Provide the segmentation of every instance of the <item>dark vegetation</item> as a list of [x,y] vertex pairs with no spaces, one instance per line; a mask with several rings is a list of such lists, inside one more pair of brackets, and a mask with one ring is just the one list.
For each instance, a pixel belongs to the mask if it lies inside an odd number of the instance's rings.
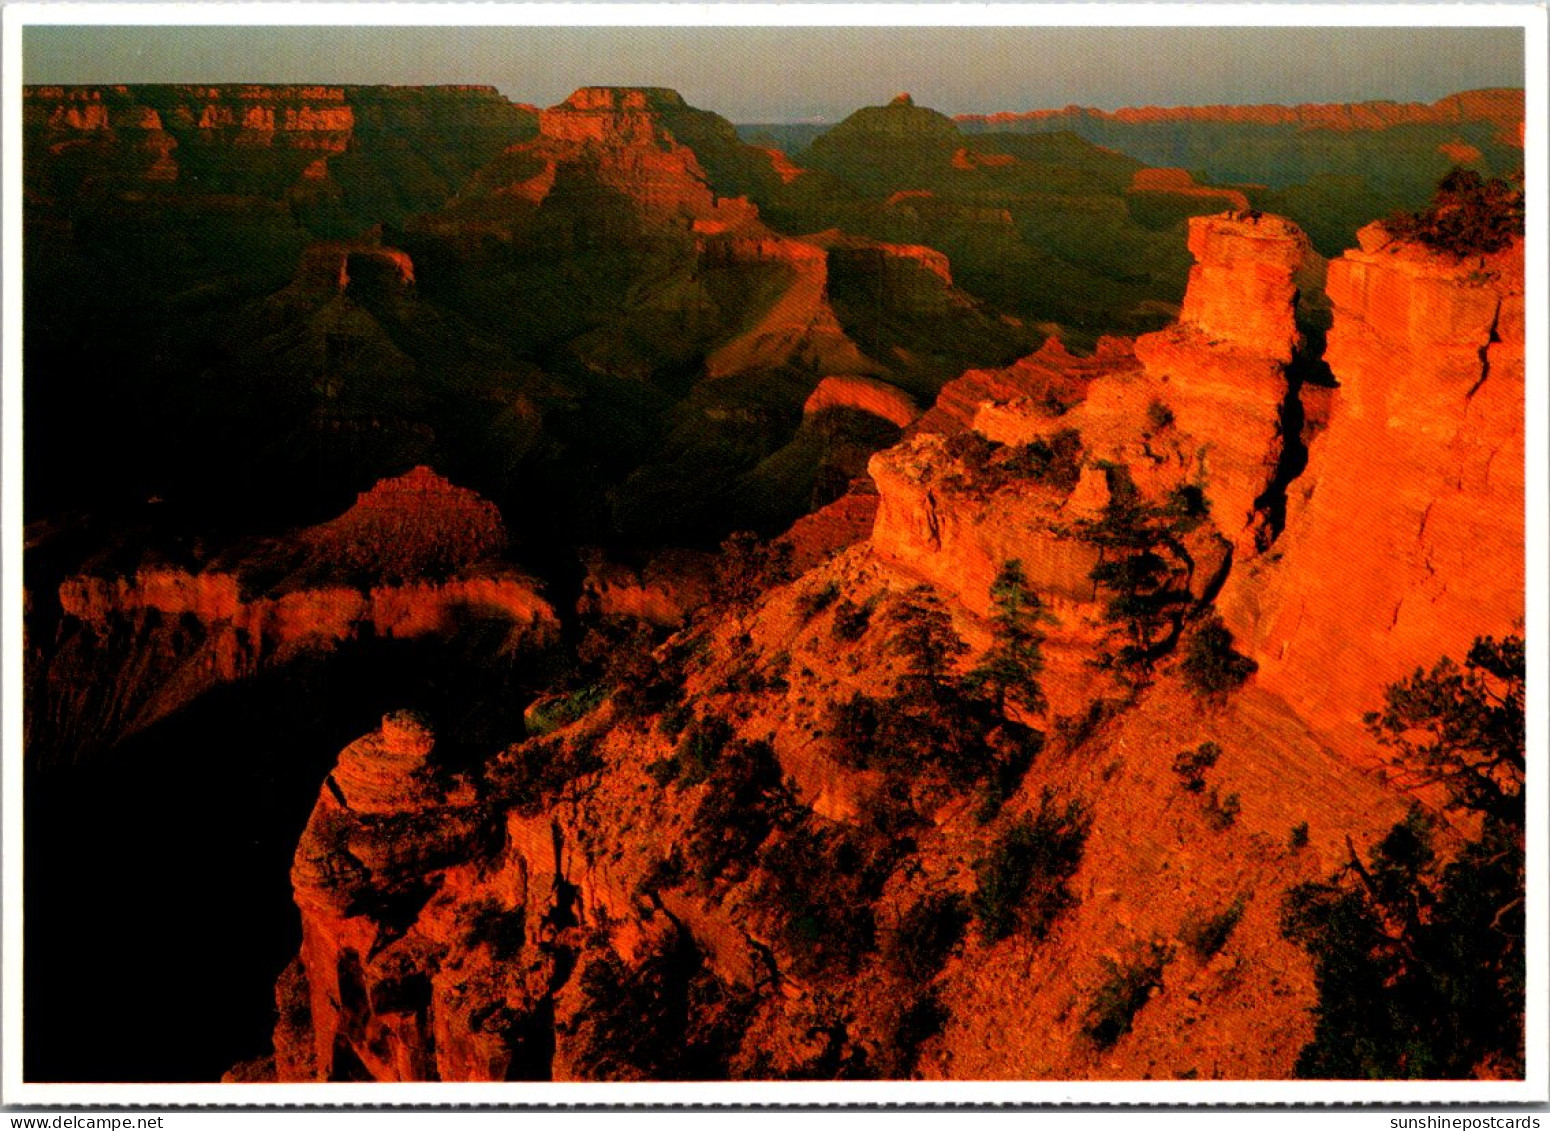
[[492,799],[521,813],[534,814],[551,804],[563,790],[581,778],[603,768],[595,749],[597,738],[595,734],[579,734],[563,738],[555,736],[530,739],[501,754],[487,769],[484,779]]
[[1083,460],[1083,450],[1079,431],[1067,428],[1059,430],[1047,438],[1039,437],[1023,445],[997,444],[972,429],[949,436],[946,446],[947,453],[967,475],[961,479],[963,485],[977,494],[986,495],[1008,486],[1025,487],[1030,481],[1067,495],[1077,485]]
[[1027,588],[1017,563],[1006,565],[993,588],[995,640],[979,666],[966,675],[958,675],[956,663],[967,651],[935,593],[924,585],[910,592],[889,610],[890,648],[906,662],[891,694],[882,698],[858,692],[831,707],[828,728],[842,763],[858,769],[880,769],[908,776],[927,769],[940,775],[954,789],[963,790],[982,782],[995,807],[1013,790],[1042,744],[1042,733],[1005,717],[1004,709],[1011,702],[1030,710],[1042,707],[1043,697],[1036,677],[1041,669],[1038,597]]
[[1221,950],[1239,923],[1247,904],[1246,898],[1240,895],[1227,907],[1218,913],[1201,918],[1192,918],[1184,924],[1181,934],[1184,941],[1192,952],[1202,960],[1209,959]]
[[1154,940],[1121,964],[1105,958],[1108,976],[1095,995],[1084,1018],[1083,1033],[1099,1051],[1111,1048],[1132,1029],[1135,1017],[1161,987],[1164,969],[1174,958],[1173,949]]
[[1431,248],[1461,258],[1492,253],[1503,249],[1524,234],[1525,198],[1521,174],[1512,181],[1498,177],[1485,178],[1472,169],[1456,167],[1441,180],[1428,207],[1418,212],[1395,212],[1384,223],[1396,237],[1414,239]]
[[1258,670],[1258,662],[1234,650],[1232,634],[1214,612],[1199,624],[1188,636],[1185,642],[1180,670],[1186,686],[1202,697],[1219,697],[1240,686]]
[[1194,749],[1180,751],[1173,760],[1173,771],[1179,775],[1184,788],[1190,792],[1198,793],[1203,791],[1205,787],[1204,772],[1216,764],[1221,754],[1221,748],[1214,742],[1207,740]]
[[1303,1077],[1382,1078],[1466,1078],[1481,1072],[1512,1078],[1524,1072],[1525,886],[1525,652],[1521,637],[1477,639],[1462,668],[1448,658],[1389,687],[1384,708],[1367,716],[1370,729],[1392,749],[1393,772],[1433,809],[1417,807],[1362,859],[1352,847],[1346,864],[1330,878],[1293,889],[1283,911],[1283,931],[1312,954],[1319,996],[1314,1040],[1300,1052],[1295,1071]]
[[876,923],[873,906],[891,870],[910,845],[865,839],[836,824],[810,814],[767,842],[758,856],[763,876],[760,904],[772,913],[783,948],[791,955],[794,974],[803,978],[854,976],[876,947]]
[[885,951],[889,967],[902,978],[918,983],[928,981],[937,973],[962,937],[969,918],[968,904],[963,896],[953,891],[924,896],[903,915]]
[[1214,786],[1206,797],[1205,818],[1208,824],[1214,831],[1222,832],[1234,825],[1241,810],[1240,796],[1235,792],[1222,796]]
[[1145,681],[1156,661],[1178,642],[1191,600],[1187,585],[1194,565],[1181,539],[1205,519],[1203,500],[1185,490],[1159,505],[1144,501],[1124,467],[1109,467],[1108,474],[1110,497],[1101,518],[1079,522],[1076,534],[1103,551],[1103,558],[1089,575],[1106,593],[1103,616],[1111,627],[1109,643],[1101,655],[1102,661],[1133,680]]
[[780,767],[768,742],[737,740],[724,747],[708,775],[706,791],[695,812],[688,834],[687,855],[695,864],[697,877],[708,883],[731,871],[739,879],[755,860],[755,852],[778,824],[790,821],[796,805],[780,776]]
[[970,903],[985,941],[994,943],[1019,929],[1037,941],[1045,938],[1057,917],[1077,900],[1068,883],[1079,867],[1090,824],[1089,812],[1079,800],[1059,804],[1046,793],[1036,814],[1022,816],[1006,827],[975,866],[977,886]]
[[578,1015],[576,1068],[583,1078],[614,1081],[727,1079],[730,1074],[729,1057],[738,1046],[754,1003],[752,995],[726,984],[709,969],[690,934],[674,930],[633,969],[608,950],[593,958],[584,968],[580,979],[584,1004]]

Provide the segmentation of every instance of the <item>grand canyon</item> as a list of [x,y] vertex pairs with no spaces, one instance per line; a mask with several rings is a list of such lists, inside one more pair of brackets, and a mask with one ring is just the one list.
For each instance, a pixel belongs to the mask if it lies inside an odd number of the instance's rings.
[[24,89],[25,1078],[30,1081],[1195,1080],[1524,1077],[1524,406],[1523,91],[1467,90],[1434,102],[1024,110],[953,117],[890,91],[833,126],[733,122],[662,87],[587,86],[543,109],[478,86],[34,85]]

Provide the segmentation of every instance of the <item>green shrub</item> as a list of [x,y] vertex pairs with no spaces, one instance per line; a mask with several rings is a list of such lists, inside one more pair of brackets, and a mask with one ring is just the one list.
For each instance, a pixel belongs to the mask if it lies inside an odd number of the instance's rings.
[[1011,478],[1032,480],[1063,492],[1072,491],[1079,480],[1083,459],[1083,450],[1079,432],[1073,429],[1062,429],[1047,439],[1040,437],[1025,445],[1011,449],[995,468],[997,481]]
[[832,605],[840,595],[840,588],[837,582],[831,580],[819,588],[803,595],[799,601],[799,607],[804,619],[808,619]]
[[1384,224],[1397,237],[1414,239],[1431,248],[1462,258],[1492,253],[1503,249],[1524,233],[1525,201],[1523,187],[1500,178],[1485,179],[1473,170],[1455,167],[1440,182],[1429,207],[1420,213],[1394,213]]
[[812,977],[854,974],[877,943],[873,905],[895,860],[869,852],[843,828],[810,816],[767,843],[759,857],[766,880],[760,899],[775,915],[778,934],[799,976]]
[[832,633],[835,639],[847,642],[859,641],[868,628],[877,600],[875,596],[859,605],[847,598],[842,598],[835,607],[832,629]]
[[993,641],[974,669],[966,677],[966,684],[971,690],[987,692],[993,696],[998,710],[1004,712],[1010,702],[1031,713],[1041,712],[1048,707],[1038,678],[1043,670],[1042,645],[1045,637],[1039,625],[1048,618],[1038,595],[1028,585],[1019,560],[1009,560],[1003,564],[990,590],[992,609]]
[[1174,507],[1145,503],[1124,466],[1108,466],[1110,497],[1100,518],[1077,523],[1076,532],[1081,539],[1104,552],[1088,576],[1106,593],[1102,617],[1109,626],[1109,646],[1100,656],[1106,665],[1138,681],[1146,679],[1157,659],[1168,651],[1177,639],[1190,598],[1186,583],[1193,564],[1180,538],[1200,522],[1199,517],[1180,514]]
[[792,804],[781,780],[779,763],[770,744],[762,740],[750,741],[738,740],[726,744],[708,775],[708,787],[696,810],[688,832],[687,851],[701,880],[712,881],[733,865],[751,865],[754,854]]
[[994,842],[989,853],[975,864],[977,887],[970,901],[985,941],[994,943],[1020,927],[1036,940],[1042,940],[1060,913],[1076,902],[1068,883],[1079,867],[1091,819],[1080,800],[1057,807],[1049,794],[1044,795],[1038,814],[1013,822]]
[[1459,1079],[1485,1075],[1520,1079],[1524,1072],[1525,952],[1525,715],[1526,659],[1521,637],[1477,639],[1462,668],[1447,659],[1387,688],[1385,710],[1367,717],[1372,731],[1394,751],[1393,769],[1404,781],[1435,786],[1445,809],[1463,811],[1457,827],[1476,830],[1443,859],[1433,845],[1433,820],[1416,808],[1363,859],[1354,853],[1329,879],[1295,887],[1283,907],[1282,932],[1311,954],[1318,996],[1313,1040],[1300,1051],[1294,1070],[1299,1077]]
[[886,949],[885,956],[891,969],[900,976],[918,982],[926,981],[935,976],[961,938],[969,917],[968,903],[960,893],[939,893],[923,897],[904,914]]
[[1109,1049],[1132,1029],[1135,1017],[1161,986],[1163,971],[1174,956],[1172,949],[1154,940],[1127,963],[1121,964],[1109,959],[1103,960],[1109,976],[1099,989],[1087,1012],[1083,1026],[1083,1034],[1099,1049]]
[[1183,786],[1189,792],[1203,792],[1205,785],[1204,772],[1216,764],[1221,754],[1221,749],[1215,742],[1207,741],[1192,750],[1180,751],[1175,757],[1172,764],[1173,771],[1181,778]]
[[1289,840],[1289,847],[1293,850],[1300,850],[1308,845],[1310,837],[1310,830],[1307,822],[1301,822],[1293,828]]
[[1214,831],[1221,832],[1231,827],[1236,821],[1241,809],[1240,796],[1236,793],[1231,793],[1221,798],[1214,787],[1209,793],[1206,809],[1206,819],[1208,824]]
[[595,1080],[680,1080],[728,1078],[730,1056],[740,1045],[752,1004],[751,998],[720,981],[707,967],[691,935],[675,929],[632,969],[610,950],[589,961],[579,976],[582,1002],[576,1016],[574,1069],[580,1078]]
[[663,788],[679,778],[682,768],[681,764],[676,757],[667,757],[654,760],[645,767],[646,773]]
[[680,768],[678,778],[681,787],[697,785],[708,777],[719,754],[735,733],[729,722],[717,715],[708,715],[693,722],[686,728],[677,747],[675,758]]
[[568,741],[554,736],[528,740],[502,753],[488,771],[486,777],[493,799],[526,814],[536,813],[551,802],[563,787],[577,779],[602,768],[602,761],[596,751],[596,736],[578,735]]
[[1240,895],[1222,912],[1200,919],[1192,919],[1186,922],[1181,933],[1185,942],[1196,956],[1203,960],[1208,959],[1220,951],[1240,921],[1246,906],[1246,898]]
[[729,536],[722,544],[712,580],[710,598],[714,606],[735,611],[749,608],[770,589],[792,579],[792,545],[784,541],[766,541],[749,532],[738,532]]
[[1154,429],[1162,430],[1170,426],[1175,422],[1174,413],[1167,405],[1160,401],[1155,399],[1149,403],[1147,410],[1147,419]]
[[1182,677],[1187,687],[1201,696],[1219,696],[1240,686],[1258,669],[1257,662],[1234,650],[1232,634],[1218,616],[1212,615],[1187,638],[1181,667]]

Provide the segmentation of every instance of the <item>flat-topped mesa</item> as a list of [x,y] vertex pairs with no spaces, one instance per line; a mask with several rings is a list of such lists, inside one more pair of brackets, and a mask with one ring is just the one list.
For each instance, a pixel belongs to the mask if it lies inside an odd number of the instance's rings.
[[1197,261],[1190,274],[1179,323],[1199,330],[1211,340],[1229,343],[1255,355],[1282,362],[1290,362],[1299,337],[1295,323],[1296,275],[1311,250],[1306,236],[1293,222],[1277,216],[1250,211],[1190,218],[1188,246]]
[[662,88],[584,87],[575,91],[559,105],[540,111],[539,124],[541,136],[570,142],[602,144],[639,144],[669,141],[659,116],[665,111],[687,109],[687,104],[676,91]]
[[[402,200],[400,207],[408,213],[432,208],[475,168],[533,129],[533,112],[508,102],[493,86],[410,87],[293,85],[196,85],[146,84],[107,86],[35,86],[24,88],[23,129],[29,190],[46,196],[96,193],[146,181],[175,195],[255,197],[291,201],[298,191],[304,201],[331,187],[328,161],[349,151],[358,192],[363,171],[384,179],[407,147],[437,172],[421,186],[426,198]],[[191,161],[199,176],[181,175]]]

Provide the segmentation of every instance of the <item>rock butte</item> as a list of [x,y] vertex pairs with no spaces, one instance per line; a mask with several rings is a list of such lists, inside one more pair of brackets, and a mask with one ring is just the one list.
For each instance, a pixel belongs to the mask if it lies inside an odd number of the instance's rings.
[[1361,712],[1380,700],[1382,687],[1445,654],[1460,657],[1476,636],[1511,634],[1524,616],[1524,311],[1522,247],[1464,261],[1391,240],[1379,224],[1362,230],[1361,247],[1330,263],[1329,290],[1335,315],[1325,356],[1337,380],[1326,430],[1314,441],[1306,474],[1292,486],[1279,558],[1231,579],[1219,603],[1236,633],[1253,643],[1261,685],[1274,690],[1344,747],[1359,744]]

